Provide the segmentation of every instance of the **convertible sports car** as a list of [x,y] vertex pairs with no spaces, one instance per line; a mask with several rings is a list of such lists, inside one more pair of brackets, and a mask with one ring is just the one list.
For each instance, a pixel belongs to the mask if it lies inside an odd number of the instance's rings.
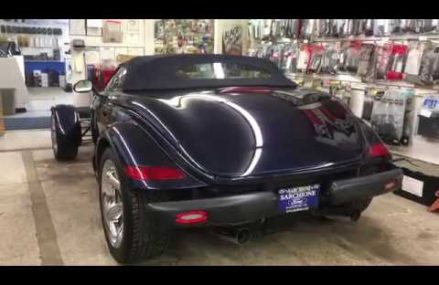
[[60,160],[74,159],[84,136],[89,129],[95,146],[93,165],[99,185],[102,221],[109,249],[114,258],[120,263],[132,263],[163,253],[173,229],[197,226],[210,226],[224,236],[232,236],[237,243],[245,242],[251,235],[250,225],[262,223],[269,217],[302,211],[307,211],[320,215],[344,215],[356,221],[375,196],[398,189],[401,185],[402,171],[393,165],[388,150],[370,127],[352,114],[348,108],[336,98],[324,93],[299,88],[269,61],[256,58],[222,55],[169,55],[138,57],[120,65],[103,92],[97,93],[89,81],[83,80],[76,83],[73,89],[77,92],[94,92],[91,110],[78,110],[72,106],[60,105],[52,107],[52,137],[54,156]]

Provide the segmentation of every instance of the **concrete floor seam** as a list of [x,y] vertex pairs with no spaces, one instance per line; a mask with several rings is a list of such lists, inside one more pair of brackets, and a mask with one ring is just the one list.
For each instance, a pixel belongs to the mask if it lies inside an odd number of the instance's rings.
[[12,152],[27,151],[45,150],[53,149],[50,147],[38,147],[36,148],[28,148],[22,149],[24,148],[14,149],[3,149],[5,150],[0,149],[0,153]]
[[38,179],[31,151],[27,150],[22,152],[22,157],[26,172],[28,182],[34,220],[35,223],[36,233],[42,265],[63,265],[64,263],[62,259],[56,236],[56,232],[41,183]]

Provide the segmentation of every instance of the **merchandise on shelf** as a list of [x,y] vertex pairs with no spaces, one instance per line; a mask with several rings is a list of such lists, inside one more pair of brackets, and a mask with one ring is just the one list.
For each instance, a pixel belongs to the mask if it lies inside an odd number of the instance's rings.
[[122,23],[121,21],[109,20],[105,20],[104,22],[103,20],[102,37],[102,41],[105,43],[122,43],[123,39]]
[[286,72],[296,72],[297,62],[298,53],[299,47],[297,43],[293,43],[295,44],[285,44],[283,48],[283,59],[284,59],[281,65],[281,68]]
[[278,39],[285,38],[295,39],[298,38],[302,29],[301,20],[297,19],[289,19],[285,20],[273,19],[268,19],[266,20],[251,20],[249,23],[249,34],[251,38],[256,40],[271,41]]
[[413,127],[410,123],[410,117],[414,111],[414,90],[402,88],[389,88],[380,99],[374,102],[371,117],[371,124],[375,130],[386,143],[399,145],[401,143],[405,145],[409,143]]
[[389,41],[385,43],[379,43],[376,48],[377,57],[376,62],[376,79],[385,79],[386,77],[387,72],[389,69],[389,64],[392,51],[392,45]]
[[300,29],[299,31],[298,38],[307,39],[309,39],[317,34],[318,30],[318,26],[317,24],[318,20],[312,19],[308,19],[310,20],[300,20],[300,24],[299,25]]
[[[251,49],[248,54],[269,59],[274,62],[287,73],[304,73],[329,74],[335,76],[349,74],[355,76],[363,82],[373,82],[394,81],[398,86],[402,80],[417,86],[438,84],[439,76],[439,47],[433,43],[433,38],[403,38],[407,35],[420,34],[436,36],[432,34],[438,32],[439,19],[380,19],[297,19],[281,20],[270,20],[249,20],[249,33],[251,40]],[[379,40],[367,36],[378,36],[383,38]],[[426,44],[432,46],[425,49]]]
[[237,55],[242,55],[243,53],[243,43],[242,34],[243,34],[241,25],[235,25],[235,26],[227,30],[223,31],[222,36],[222,54]]
[[300,47],[300,51],[298,55],[297,64],[296,69],[297,67],[297,72],[300,72],[305,73],[308,69],[309,64],[311,60],[312,54],[312,45],[308,44],[305,44]]
[[432,94],[430,95],[426,95],[423,100],[421,109],[418,115],[419,121],[418,130],[418,134],[425,137],[439,139],[439,94]]
[[389,67],[386,74],[386,79],[389,80],[402,80],[407,52],[407,46],[402,44],[397,44],[393,43],[391,48],[391,52],[389,60]]
[[155,53],[158,54],[187,53],[213,53],[213,20],[194,20],[157,20],[155,23]]
[[426,33],[438,32],[439,30],[439,20],[437,19],[424,19],[423,22],[423,32]]
[[382,37],[390,35],[390,20],[382,19],[378,20],[374,20],[373,34],[378,37]]
[[373,65],[374,67],[374,61],[375,45],[373,44],[369,44],[365,43],[367,44],[362,44],[360,51],[358,68],[357,71],[357,75],[362,78],[364,79],[368,79],[374,75],[374,70]]
[[312,45],[311,48],[312,49],[310,61],[307,68],[307,72],[310,73],[318,73],[320,70],[320,68],[322,60],[324,53],[324,47],[321,45]]
[[420,70],[419,75],[420,73],[420,79],[423,83],[428,85],[437,83],[439,79],[439,46],[431,46],[427,47],[422,57]]
[[319,73],[326,74],[336,74],[338,70],[340,62],[340,44],[338,42],[334,43],[325,45],[325,49],[324,49],[320,68]]
[[357,72],[360,59],[361,43],[361,41],[350,41],[344,43],[342,48],[340,60],[340,70],[346,72],[353,73],[351,74],[356,74]]
[[0,56],[8,56],[21,55],[21,51],[19,45],[12,41],[3,41],[5,42],[0,42]]
[[296,72],[298,52],[298,48],[299,48],[297,43],[279,43],[275,44],[269,43],[262,43],[253,49],[249,51],[249,56],[254,56],[268,59],[274,62],[280,68],[286,72]]
[[421,82],[419,77],[421,65],[422,56],[424,48],[424,44],[420,42],[416,42],[414,41],[409,44],[409,50],[407,54],[407,59],[405,64],[404,73],[404,77],[405,81],[410,82],[415,84],[419,84],[423,83]]
[[365,93],[363,109],[362,118],[368,121],[371,121],[372,112],[373,110],[374,102],[381,99],[385,93],[385,89],[381,88],[373,87],[366,87],[365,89]]

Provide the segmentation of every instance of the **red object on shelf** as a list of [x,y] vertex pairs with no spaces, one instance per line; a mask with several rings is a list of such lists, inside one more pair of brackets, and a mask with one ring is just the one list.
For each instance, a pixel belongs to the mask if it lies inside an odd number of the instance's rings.
[[111,78],[115,71],[115,69],[103,69],[101,72],[101,78],[103,86],[107,86],[106,85]]
[[407,46],[405,45],[398,44],[394,44],[392,48],[392,54],[396,54],[403,55],[407,53]]
[[110,80],[112,76],[115,72],[117,67],[113,66],[107,67],[101,67],[103,66],[96,64],[98,65],[88,65],[87,67],[89,71],[88,76],[88,80],[92,81],[93,85],[98,91],[102,91]]
[[386,75],[386,79],[391,80],[402,80],[403,78],[403,74],[404,73],[400,72],[389,70]]
[[436,191],[435,195],[437,198],[435,202],[429,207],[428,211],[433,212],[435,212],[439,210],[439,190],[437,191]]
[[404,58],[407,54],[408,48],[406,45],[400,44],[392,44],[391,49],[391,56],[393,59],[393,66],[387,71],[386,75],[386,79],[389,80],[401,80],[403,79],[404,65]]
[[361,49],[362,43],[362,41],[360,40],[353,40],[349,42],[349,45],[351,48],[358,49],[358,50]]

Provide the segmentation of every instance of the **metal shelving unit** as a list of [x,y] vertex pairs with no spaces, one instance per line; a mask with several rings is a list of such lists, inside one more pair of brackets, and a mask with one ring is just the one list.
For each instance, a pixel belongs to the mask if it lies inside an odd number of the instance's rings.
[[339,78],[338,76],[342,75],[354,77],[356,76],[348,74],[332,75],[309,74],[297,73],[287,73],[286,76],[293,80],[297,78],[302,78],[324,80],[330,80],[343,82],[347,84],[355,85],[355,87],[386,87],[409,88],[413,88],[417,96],[421,96],[422,97],[424,93],[432,93],[430,91],[439,92],[439,86],[427,87],[416,86],[413,84],[402,81],[395,82],[391,82],[383,80],[379,80],[371,82],[362,82],[358,77],[358,80],[351,79],[347,79]]

